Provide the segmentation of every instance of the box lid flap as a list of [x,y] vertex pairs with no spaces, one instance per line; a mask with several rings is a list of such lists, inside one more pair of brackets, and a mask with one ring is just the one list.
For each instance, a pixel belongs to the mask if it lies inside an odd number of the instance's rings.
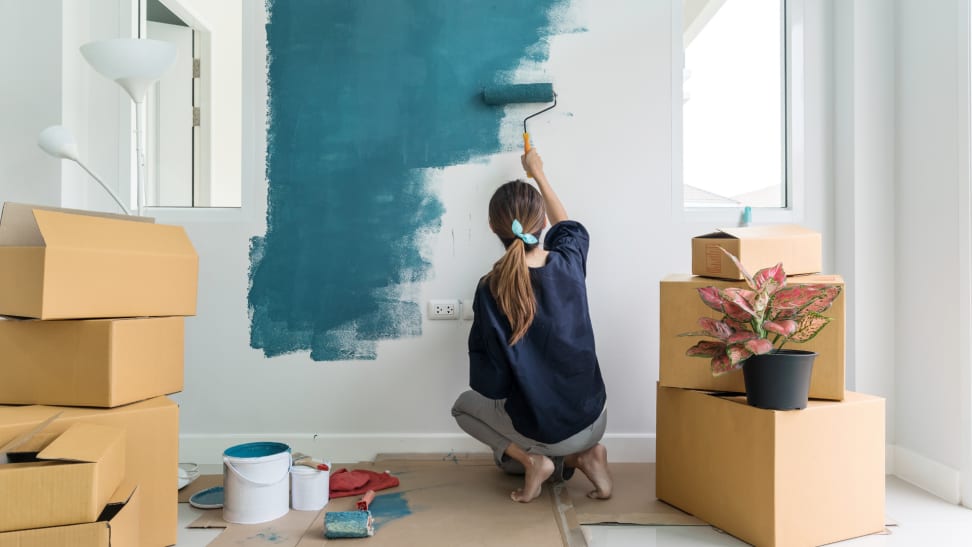
[[0,246],[43,246],[44,242],[34,218],[32,206],[8,202],[5,202],[0,217]]
[[738,239],[765,239],[817,234],[817,232],[799,225],[791,224],[780,224],[774,225],[720,228],[719,231]]
[[130,478],[125,478],[110,497],[107,503],[110,505],[117,504],[126,504],[134,494],[137,488],[137,482]]
[[126,218],[122,220],[96,216],[35,209],[34,214],[38,228],[48,248],[63,248],[122,251],[127,253],[196,256],[195,251],[184,230],[181,226],[162,225],[146,222],[132,222]]
[[38,227],[34,214],[35,210],[53,211],[108,219],[127,220],[150,223],[155,221],[151,218],[60,208],[10,202],[5,202],[0,215],[0,246],[44,246],[45,240]]
[[80,422],[71,426],[37,455],[37,459],[52,460],[60,460],[84,462],[97,462],[113,447],[124,440],[124,430],[117,428]]

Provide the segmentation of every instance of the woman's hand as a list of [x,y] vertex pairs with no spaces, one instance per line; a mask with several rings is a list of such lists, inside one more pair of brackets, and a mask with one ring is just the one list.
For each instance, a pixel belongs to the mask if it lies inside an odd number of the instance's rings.
[[536,150],[532,148],[522,156],[521,161],[524,169],[536,182],[539,190],[545,202],[546,213],[549,223],[553,225],[569,218],[565,209],[547,179],[543,171],[543,162]]
[[521,156],[521,162],[524,169],[528,175],[534,178],[538,178],[539,176],[543,176],[543,163],[541,158],[534,147]]

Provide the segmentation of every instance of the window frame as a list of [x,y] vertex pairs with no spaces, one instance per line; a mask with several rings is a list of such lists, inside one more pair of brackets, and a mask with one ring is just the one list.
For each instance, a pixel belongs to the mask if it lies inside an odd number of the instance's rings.
[[[754,223],[799,223],[805,220],[806,135],[809,131],[808,123],[820,123],[822,114],[808,120],[806,111],[805,76],[809,60],[805,44],[807,30],[805,26],[805,0],[781,0],[784,23],[781,30],[784,39],[783,72],[785,80],[783,125],[785,138],[784,154],[785,176],[784,185],[786,207],[752,207]],[[683,41],[683,9],[681,0],[673,3],[672,40],[672,166],[671,209],[676,220],[722,226],[735,226],[741,223],[743,207],[684,207],[683,155],[683,79],[685,60]]]

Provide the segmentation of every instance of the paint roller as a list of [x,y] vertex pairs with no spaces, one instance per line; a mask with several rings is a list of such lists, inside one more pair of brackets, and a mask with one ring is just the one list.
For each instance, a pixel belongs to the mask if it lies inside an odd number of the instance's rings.
[[484,88],[482,94],[483,101],[488,105],[495,106],[520,103],[554,103],[547,107],[526,117],[523,122],[524,153],[531,149],[530,137],[527,126],[528,120],[557,106],[557,96],[553,89],[552,83],[531,83],[529,84],[513,84],[489,86]]
[[372,515],[370,511],[345,511],[341,512],[326,512],[324,522],[324,536],[329,539],[344,538],[356,538],[369,537],[374,535],[374,523]]

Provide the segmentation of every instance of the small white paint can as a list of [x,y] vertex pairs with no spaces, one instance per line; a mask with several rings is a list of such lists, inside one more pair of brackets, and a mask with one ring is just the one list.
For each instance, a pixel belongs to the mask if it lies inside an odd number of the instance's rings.
[[223,519],[228,522],[243,524],[254,524],[270,521],[283,516],[289,511],[289,474],[291,466],[291,448],[285,444],[273,442],[256,442],[233,446],[223,452],[224,474],[224,496]]
[[327,505],[329,498],[329,472],[302,465],[293,465],[291,469],[291,507],[296,510],[305,511],[318,511]]

